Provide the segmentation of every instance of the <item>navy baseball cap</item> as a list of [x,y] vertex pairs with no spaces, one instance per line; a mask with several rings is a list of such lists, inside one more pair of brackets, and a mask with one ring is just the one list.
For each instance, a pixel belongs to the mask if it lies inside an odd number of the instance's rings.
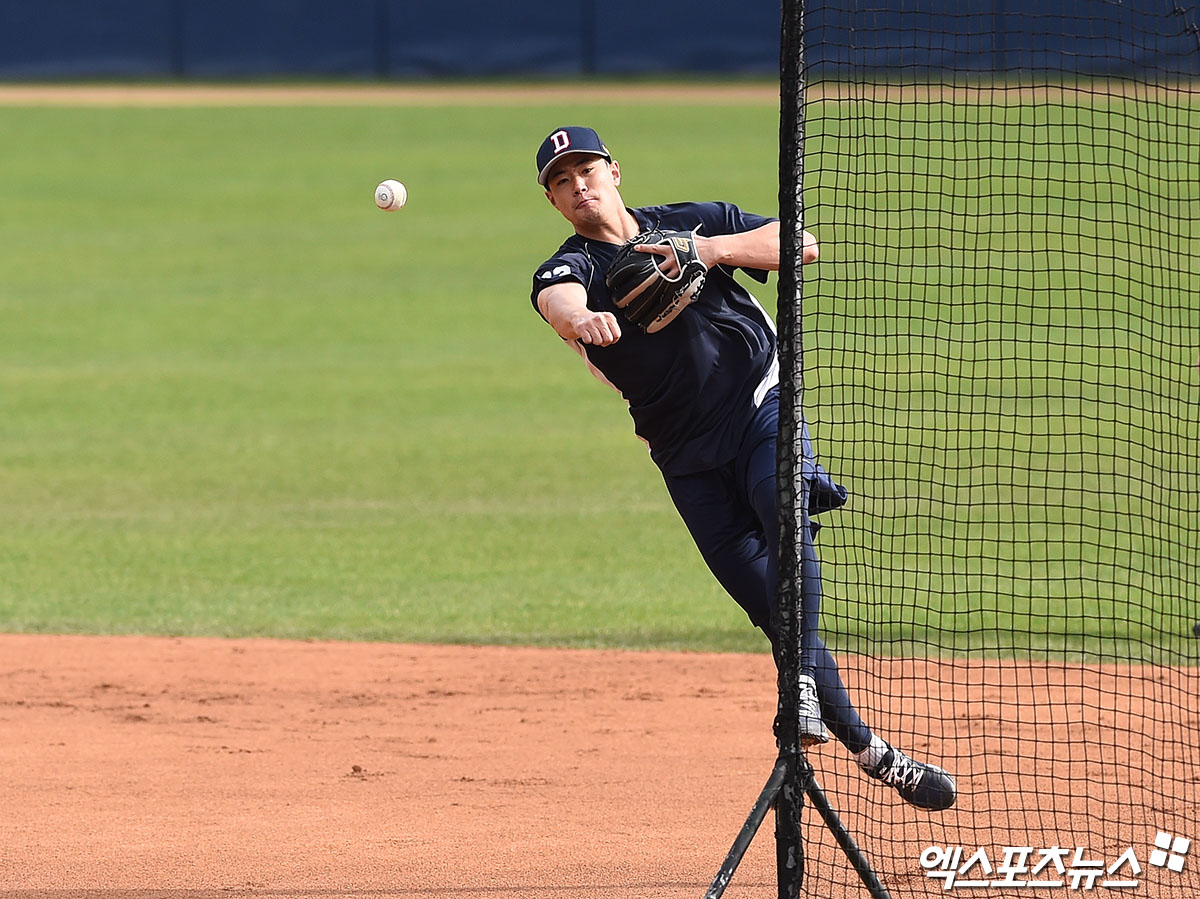
[[548,171],[554,162],[566,155],[583,153],[602,156],[611,162],[611,154],[593,129],[580,126],[567,126],[555,130],[543,141],[537,153],[536,162],[538,169],[538,183],[545,187]]

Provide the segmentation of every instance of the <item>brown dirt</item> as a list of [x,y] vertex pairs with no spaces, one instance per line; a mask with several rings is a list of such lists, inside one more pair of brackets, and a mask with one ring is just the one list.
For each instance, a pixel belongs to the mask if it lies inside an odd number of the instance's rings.
[[[0,896],[359,897],[674,899],[703,896],[773,764],[774,672],[768,656],[122,637],[0,636]],[[1084,845],[1111,862],[1123,847],[1136,846],[1143,869],[1138,898],[1194,899],[1200,887],[1200,855],[1178,875],[1146,864],[1155,829],[1196,830],[1200,672],[982,662],[875,661],[852,658],[841,663],[866,715],[885,733],[905,733],[908,748],[943,760],[959,776],[960,805],[943,816],[914,812],[856,772],[839,746],[812,754],[820,779],[895,895],[947,895],[917,862],[926,846]],[[808,896],[863,896],[809,809]],[[730,899],[775,895],[772,824],[768,819],[725,895]],[[1145,733],[1150,722],[1170,713],[1170,732]]]

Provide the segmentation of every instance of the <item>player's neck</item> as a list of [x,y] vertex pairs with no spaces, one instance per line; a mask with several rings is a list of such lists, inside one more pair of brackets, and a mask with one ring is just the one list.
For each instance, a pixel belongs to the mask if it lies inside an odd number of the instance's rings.
[[579,235],[591,240],[613,244],[621,244],[636,235],[640,229],[637,221],[629,210],[622,207],[619,214],[598,222],[575,222],[575,230]]

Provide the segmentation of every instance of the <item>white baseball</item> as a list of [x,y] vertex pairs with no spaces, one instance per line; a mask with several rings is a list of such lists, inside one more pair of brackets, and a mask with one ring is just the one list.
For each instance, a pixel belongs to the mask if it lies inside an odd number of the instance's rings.
[[388,179],[381,182],[375,189],[375,202],[380,209],[386,211],[396,211],[403,207],[407,200],[407,190],[404,184],[395,180]]

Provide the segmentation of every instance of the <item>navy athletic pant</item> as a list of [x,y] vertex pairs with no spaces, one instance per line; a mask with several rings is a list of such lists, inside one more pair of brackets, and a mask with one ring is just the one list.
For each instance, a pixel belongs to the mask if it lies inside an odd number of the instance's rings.
[[[721,468],[682,476],[663,476],[671,497],[706,562],[716,579],[771,641],[774,650],[778,647],[773,615],[777,600],[779,530],[776,486],[777,464],[778,390],[772,390],[763,401],[735,459]],[[834,736],[852,752],[860,752],[870,744],[872,734],[854,708],[834,660],[819,636],[821,592],[820,567],[810,529],[800,528],[797,549],[803,564],[801,667],[816,680],[824,720]]]

